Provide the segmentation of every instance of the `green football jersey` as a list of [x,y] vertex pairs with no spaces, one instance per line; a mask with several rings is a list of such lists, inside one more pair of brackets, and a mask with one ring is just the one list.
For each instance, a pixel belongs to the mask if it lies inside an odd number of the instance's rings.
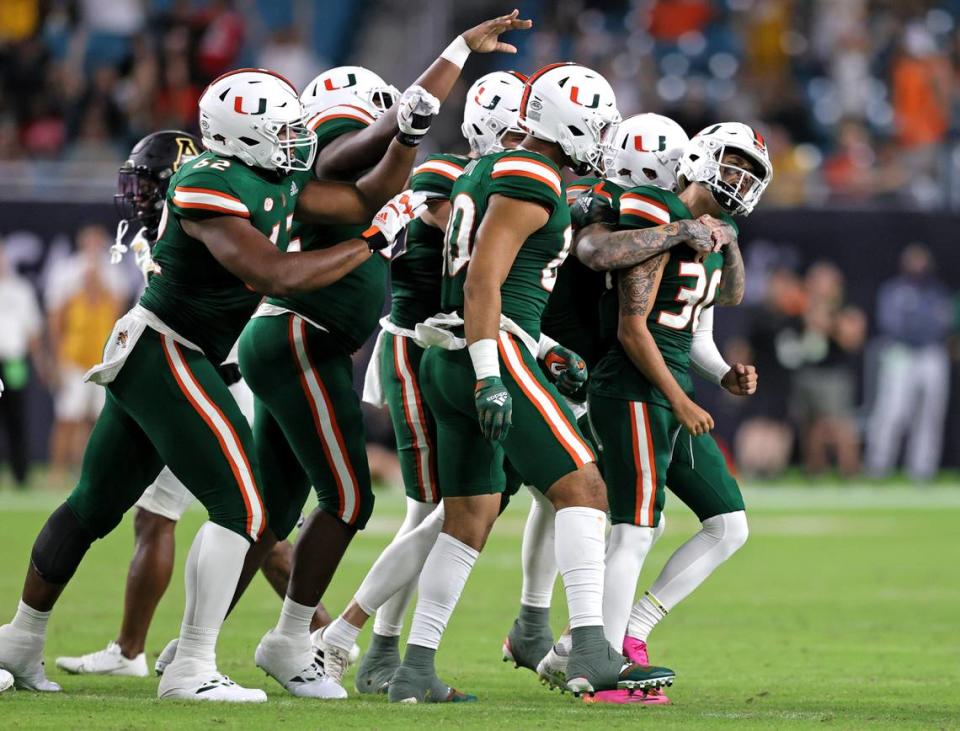
[[[606,273],[593,271],[574,256],[569,256],[559,270],[555,286],[542,317],[542,330],[559,343],[577,353],[592,368],[604,351],[599,325],[599,310],[600,300],[605,290]],[[591,177],[584,177],[576,180],[567,186],[567,202],[571,209],[571,216],[574,229],[582,227],[577,217],[581,210],[574,205],[577,197],[593,189],[593,194],[608,197],[614,213],[618,212],[620,195],[624,190],[611,182]]]
[[218,156],[208,151],[182,166],[171,178],[153,257],[160,270],[153,275],[140,300],[141,305],[152,312],[177,333],[202,348],[211,361],[218,364],[224,360],[262,298],[219,263],[202,242],[189,236],[182,227],[182,221],[197,221],[228,215],[243,217],[280,247],[285,248],[299,189],[293,177],[255,169],[235,159]]
[[[442,280],[444,232],[428,224],[420,218],[409,224],[406,230],[406,251],[391,262],[391,321],[399,327],[411,329],[418,323],[439,312],[441,308],[440,285]],[[469,161],[468,157],[449,154],[433,154],[414,170],[410,182],[410,188],[414,191],[427,193],[433,196],[449,198],[455,182],[460,177]]]
[[538,153],[520,149],[513,149],[485,156],[471,162],[455,184],[451,194],[452,208],[445,238],[441,302],[443,311],[463,311],[463,288],[476,233],[487,210],[490,196],[497,195],[538,203],[549,211],[548,222],[524,241],[501,288],[501,311],[535,339],[539,339],[542,314],[557,278],[557,271],[569,252],[571,237],[569,208],[565,203],[563,184],[559,169],[553,161]]
[[[345,351],[351,353],[361,347],[377,326],[385,302],[388,262],[383,256],[375,255],[334,283],[316,290],[282,297],[270,297],[267,302],[295,312],[326,329],[342,344]],[[294,222],[286,251],[306,251],[326,248],[359,236],[370,224],[338,225],[322,225]],[[364,128],[374,119],[362,109],[351,105],[339,105],[314,116],[307,123],[316,133],[319,151],[341,134]],[[307,181],[313,176],[307,173],[302,175]]]
[[[693,386],[689,372],[692,335],[703,309],[712,305],[720,282],[724,257],[718,253],[702,256],[687,245],[679,245],[671,249],[648,319],[648,327],[667,365],[683,390],[692,396]],[[616,289],[612,288],[604,296],[601,303],[601,334],[611,345],[591,373],[589,391],[600,395],[669,406],[667,399],[632,363],[616,337],[619,315],[619,307]],[[641,186],[620,195],[620,228],[647,228],[693,217],[677,195],[651,186]],[[733,225],[730,216],[722,215],[722,219]]]

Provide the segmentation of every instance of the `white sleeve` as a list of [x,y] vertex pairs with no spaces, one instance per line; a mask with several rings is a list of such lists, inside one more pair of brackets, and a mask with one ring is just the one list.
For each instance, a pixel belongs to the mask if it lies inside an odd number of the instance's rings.
[[702,310],[697,326],[692,336],[691,353],[691,362],[694,369],[699,375],[715,384],[719,385],[723,376],[732,368],[726,362],[719,351],[713,338],[714,307],[707,307]]

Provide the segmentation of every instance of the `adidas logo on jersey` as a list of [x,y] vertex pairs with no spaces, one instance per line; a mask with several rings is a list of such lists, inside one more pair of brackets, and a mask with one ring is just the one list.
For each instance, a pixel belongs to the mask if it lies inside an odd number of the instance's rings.
[[299,187],[297,185],[296,181],[292,181],[291,183],[290,190],[290,195],[293,196],[297,195],[299,191]]

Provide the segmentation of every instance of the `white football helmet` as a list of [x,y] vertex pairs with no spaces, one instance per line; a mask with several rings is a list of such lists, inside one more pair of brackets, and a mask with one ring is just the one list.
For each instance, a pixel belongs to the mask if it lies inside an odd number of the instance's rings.
[[315,77],[306,87],[300,99],[309,114],[317,113],[336,105],[362,103],[362,107],[376,119],[388,110],[400,97],[400,91],[371,70],[358,66],[340,66],[328,70]]
[[614,91],[604,77],[589,68],[573,63],[558,63],[541,68],[528,79],[521,102],[519,125],[537,139],[557,143],[576,165],[575,171],[582,175],[591,172],[603,174],[605,136],[610,126],[620,121]]
[[[753,210],[772,178],[773,172],[766,145],[761,135],[747,125],[739,122],[725,122],[709,126],[693,137],[688,143],[680,160],[678,171],[681,188],[691,182],[699,182],[708,187],[721,208],[731,215],[747,215]],[[722,163],[725,152],[737,152],[747,157],[755,164],[758,174],[737,166]]]
[[518,125],[520,102],[523,94],[526,77],[514,71],[507,72],[497,71],[485,75],[476,80],[468,91],[464,111],[464,118],[461,130],[474,153],[481,156],[502,150],[501,138],[508,132],[526,134]]
[[677,169],[680,158],[690,139],[678,123],[667,117],[651,113],[631,116],[619,123],[612,133],[606,168],[606,176],[610,181],[625,187],[652,185],[662,189],[674,192],[678,190]]
[[272,71],[246,68],[226,73],[210,83],[199,99],[199,123],[204,146],[216,154],[237,158],[248,165],[286,173],[311,169],[316,153],[316,136],[304,125],[304,112],[295,88],[289,81]]

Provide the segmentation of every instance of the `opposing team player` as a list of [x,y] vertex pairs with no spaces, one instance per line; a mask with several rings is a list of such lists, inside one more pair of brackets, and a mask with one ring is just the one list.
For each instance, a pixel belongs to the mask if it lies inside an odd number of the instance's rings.
[[11,672],[20,688],[44,691],[60,690],[44,676],[43,655],[46,626],[54,605],[93,541],[109,533],[166,464],[207,509],[211,519],[201,527],[189,553],[185,572],[187,601],[176,658],[160,679],[160,698],[259,702],[267,698],[262,691],[242,688],[217,671],[214,646],[249,546],[262,533],[266,519],[258,487],[259,470],[250,429],[217,371],[263,294],[284,294],[323,287],[390,246],[399,230],[417,215],[417,198],[401,194],[379,211],[366,235],[317,252],[281,253],[293,213],[315,221],[363,221],[404,183],[416,152],[408,137],[424,134],[435,109],[426,93],[415,91],[400,102],[400,135],[374,170],[354,184],[308,182],[317,140],[303,124],[303,111],[295,88],[272,71],[243,69],[220,76],[207,87],[200,99],[200,125],[206,152],[184,166],[172,178],[161,223],[155,262],[159,268],[137,306],[116,324],[102,362],[87,377],[107,387],[107,403],[90,439],[78,486],[48,520],[35,542],[18,612],[11,623],[0,628],[0,666]]
[[[721,217],[725,223],[713,227],[721,251],[704,256],[683,245],[617,275],[617,289],[606,298],[602,312],[606,330],[618,339],[594,369],[589,388],[590,417],[602,446],[614,528],[611,538],[604,612],[607,637],[613,642],[621,637],[625,654],[636,662],[647,662],[646,640],[652,627],[745,542],[747,531],[742,495],[710,433],[713,418],[692,400],[691,351],[703,312],[714,304],[737,305],[744,294],[743,264],[730,216],[750,214],[773,175],[763,140],[747,125],[723,122],[705,129],[687,144],[679,166],[679,195],[649,187],[635,188],[620,197],[621,224],[636,228],[680,222],[704,215]],[[630,610],[642,563],[651,546],[663,505],[665,484],[696,513],[703,529],[673,555],[648,593]],[[701,368],[734,394],[750,394],[757,387],[754,369],[739,363],[732,370],[714,356],[701,356]],[[593,232],[586,235],[614,242],[621,233]],[[544,663],[558,665],[553,652]]]
[[[400,663],[398,643],[405,612],[424,561],[439,532],[441,521],[435,519],[430,529],[410,535],[434,509],[441,498],[437,478],[436,424],[424,400],[418,376],[423,350],[415,341],[414,327],[439,311],[443,261],[443,236],[450,210],[449,193],[471,159],[517,146],[525,134],[516,126],[525,77],[515,72],[493,72],[478,79],[468,91],[461,130],[471,146],[469,155],[433,154],[414,170],[410,188],[428,194],[428,212],[407,228],[405,253],[391,262],[392,302],[390,315],[381,320],[382,330],[367,375],[363,398],[374,405],[388,405],[396,435],[407,497],[407,515],[397,535],[372,568],[347,609],[318,640],[325,654],[343,653],[351,645],[370,616],[377,612],[371,643],[357,672],[356,685],[358,692],[385,692],[390,678]],[[449,689],[442,697],[452,697]]]
[[[269,531],[260,544],[286,537],[294,527],[311,485],[319,496],[318,506],[307,518],[297,537],[289,585],[277,626],[265,634],[256,650],[256,663],[292,694],[326,698],[344,698],[347,692],[335,682],[344,672],[339,654],[316,653],[325,677],[304,673],[314,658],[310,635],[310,619],[354,535],[365,526],[373,508],[374,498],[366,456],[366,438],[359,398],[353,387],[352,355],[375,330],[385,296],[387,259],[375,258],[334,284],[314,292],[268,298],[245,329],[240,344],[240,367],[256,398],[255,441],[263,469],[265,499],[270,516]],[[457,38],[416,82],[442,102],[458,80],[467,53],[511,49],[498,40],[502,33],[531,26],[514,13],[475,26]],[[289,246],[309,250],[323,248],[351,234],[306,225],[293,233]],[[324,119],[341,113],[337,107],[320,112],[311,122],[323,145]],[[391,121],[388,113],[369,130]]]

